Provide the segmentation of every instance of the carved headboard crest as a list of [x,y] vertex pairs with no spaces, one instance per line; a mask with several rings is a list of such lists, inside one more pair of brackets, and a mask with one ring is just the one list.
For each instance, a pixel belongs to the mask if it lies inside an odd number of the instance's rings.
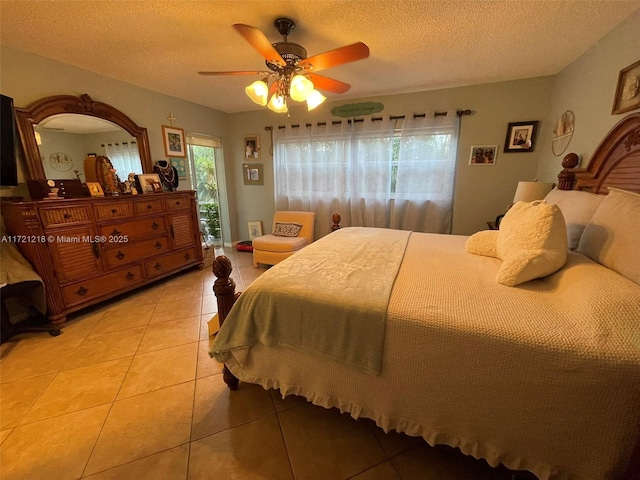
[[624,143],[625,149],[628,151],[630,151],[632,147],[638,144],[640,144],[640,128],[637,129],[629,133]]
[[640,113],[633,113],[623,118],[610,130],[597,147],[587,167],[582,169],[568,168],[563,169],[559,176],[559,188],[564,190],[577,189],[602,194],[608,193],[608,187],[614,187],[640,193]]

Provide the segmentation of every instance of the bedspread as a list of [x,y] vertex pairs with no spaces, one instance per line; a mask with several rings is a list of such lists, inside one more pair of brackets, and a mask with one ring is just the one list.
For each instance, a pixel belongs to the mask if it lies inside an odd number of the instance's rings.
[[500,260],[466,254],[464,247],[467,237],[412,234],[389,301],[381,370],[378,376],[369,375],[350,366],[283,346],[268,347],[259,343],[227,359],[227,366],[240,380],[282,390],[282,394],[300,394],[316,404],[349,412],[354,417],[372,418],[381,428],[423,437],[430,444],[447,444],[496,466],[501,462],[509,468],[529,470],[542,479],[619,479],[640,436],[640,286],[580,254],[570,252],[566,267],[553,275],[515,287],[500,285],[495,280]]
[[411,232],[398,230],[345,228],[306,247],[304,255],[298,255],[273,267],[252,283],[251,287],[237,301],[225,321],[235,327],[221,330],[211,349],[211,355],[224,363],[233,350],[243,349],[258,343],[269,345],[283,345],[326,356],[330,358],[362,369],[371,374],[378,374],[380,369],[387,308],[393,284],[402,260]]

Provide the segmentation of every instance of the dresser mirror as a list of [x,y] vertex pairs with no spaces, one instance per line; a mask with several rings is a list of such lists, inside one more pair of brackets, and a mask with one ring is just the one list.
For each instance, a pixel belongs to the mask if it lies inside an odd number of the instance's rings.
[[129,173],[149,173],[153,171],[146,128],[140,127],[121,111],[105,103],[93,101],[88,94],[79,97],[66,95],[55,96],[44,98],[34,103],[27,108],[15,108],[16,121],[25,156],[26,172],[27,179],[32,180],[61,179],[79,179],[84,182],[84,160],[89,154],[110,156],[108,148],[124,149],[135,148],[140,159],[131,164],[127,164],[126,171],[116,171],[120,178],[125,180]]

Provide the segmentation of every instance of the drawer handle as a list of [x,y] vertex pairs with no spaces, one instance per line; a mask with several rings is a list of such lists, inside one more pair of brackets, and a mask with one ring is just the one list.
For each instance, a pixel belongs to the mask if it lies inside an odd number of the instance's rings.
[[80,287],[76,293],[77,295],[82,296],[86,295],[88,291],[84,286],[80,286]]
[[72,218],[72,215],[68,213],[65,213],[63,216],[64,219],[68,219]]
[[115,208],[113,208],[111,211],[112,214],[115,214],[119,211]]
[[99,258],[99,253],[98,244],[94,242],[91,243],[93,253],[95,258]]
[[147,204],[147,209],[151,209],[154,207],[150,204]]
[[180,205],[181,204],[179,200],[175,202],[176,205]]
[[126,256],[123,252],[119,251],[118,252],[116,256],[117,259],[121,260]]
[[170,232],[173,239],[175,239],[175,233],[173,225],[171,225],[170,228]]
[[120,233],[117,229],[113,228],[115,229],[111,232],[111,236],[119,236],[120,234]]
[[157,262],[156,262],[153,268],[156,270],[160,270],[162,267],[162,265]]
[[132,280],[135,278],[135,274],[134,274],[130,272],[128,272],[126,276],[127,280],[131,281]]
[[162,244],[158,241],[157,241],[154,246],[155,246],[156,249],[160,249],[162,248]]
[[154,221],[152,225],[151,226],[152,230],[157,230],[159,227],[159,225]]
[[187,253],[189,252],[185,253],[184,258],[185,260],[189,260],[191,257],[189,253]]

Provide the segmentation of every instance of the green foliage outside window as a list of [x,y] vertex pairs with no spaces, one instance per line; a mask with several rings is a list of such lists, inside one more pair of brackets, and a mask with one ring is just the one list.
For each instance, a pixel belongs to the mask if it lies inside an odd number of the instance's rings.
[[209,234],[215,238],[221,238],[220,220],[218,198],[218,190],[217,186],[214,153],[213,148],[191,145],[191,151],[195,166],[196,186],[200,208],[201,217],[205,220]]

